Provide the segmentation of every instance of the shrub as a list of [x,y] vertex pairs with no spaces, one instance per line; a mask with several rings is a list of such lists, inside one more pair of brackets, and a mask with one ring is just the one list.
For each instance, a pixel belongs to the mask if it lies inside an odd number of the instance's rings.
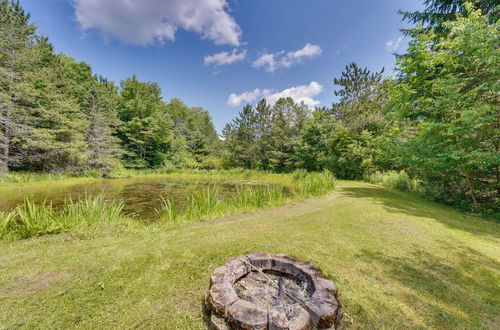
[[378,184],[390,188],[405,192],[410,192],[419,193],[423,190],[419,180],[410,178],[408,174],[404,171],[397,172],[395,171],[389,171],[387,172],[376,172],[372,174],[365,177],[365,180],[371,183]]

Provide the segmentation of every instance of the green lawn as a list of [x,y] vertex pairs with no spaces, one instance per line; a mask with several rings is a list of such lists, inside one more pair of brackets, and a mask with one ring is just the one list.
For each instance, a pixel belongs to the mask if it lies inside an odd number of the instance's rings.
[[77,239],[66,234],[0,244],[0,328],[131,328],[204,329],[200,305],[211,271],[232,256],[254,251],[291,254],[316,263],[339,287],[339,299],[345,310],[345,326],[353,328],[371,328],[500,329],[500,224],[461,213],[408,195],[365,183],[340,181],[335,192],[325,197],[299,202],[281,207],[202,223],[181,225],[176,227],[156,226],[132,228],[121,233],[109,233],[97,238]]

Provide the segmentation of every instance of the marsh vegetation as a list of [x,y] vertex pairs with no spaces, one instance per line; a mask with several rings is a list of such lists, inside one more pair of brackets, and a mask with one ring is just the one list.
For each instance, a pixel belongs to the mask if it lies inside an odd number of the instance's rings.
[[62,232],[93,232],[110,224],[125,225],[132,222],[144,224],[185,221],[201,221],[240,212],[246,212],[262,208],[281,205],[290,201],[326,194],[335,188],[335,178],[330,172],[312,173],[298,171],[291,175],[276,175],[250,171],[214,172],[207,174],[198,171],[166,175],[153,173],[126,179],[109,180],[97,179],[82,183],[68,182],[64,179],[48,181],[44,178],[35,179],[31,181],[39,184],[0,189],[2,199],[0,217],[0,239],[12,240]]

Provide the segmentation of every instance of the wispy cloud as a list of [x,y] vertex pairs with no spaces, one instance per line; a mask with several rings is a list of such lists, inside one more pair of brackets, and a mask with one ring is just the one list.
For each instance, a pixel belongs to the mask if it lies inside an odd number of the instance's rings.
[[343,45],[336,50],[336,55],[339,55],[347,48],[347,44],[345,42]]
[[106,38],[116,38],[126,43],[143,45],[173,41],[177,30],[182,29],[199,34],[205,39],[213,40],[215,44],[227,44],[236,46],[240,45],[241,29],[232,16],[228,14],[226,0],[143,0],[139,1],[121,0],[71,0],[75,10],[76,20],[84,30],[97,30]]
[[212,55],[208,55],[204,57],[204,61],[205,65],[216,65],[214,66],[228,65],[240,61],[244,60],[247,56],[247,50],[242,50],[239,54],[237,49],[233,49],[231,53],[226,51],[218,53]]
[[302,85],[288,88],[278,92],[274,92],[269,89],[259,89],[259,88],[239,94],[232,93],[228,98],[227,103],[230,107],[235,107],[239,106],[243,103],[252,103],[259,99],[264,98],[272,105],[280,98],[291,97],[295,102],[299,103],[303,102],[307,107],[312,108],[320,103],[320,102],[314,98],[321,93],[324,87],[318,83],[314,81],[307,85]]
[[398,39],[394,40],[392,40],[392,39],[386,42],[386,50],[389,52],[394,52],[400,49],[403,39],[403,37],[399,37]]
[[271,72],[275,71],[282,68],[288,68],[294,65],[301,63],[304,58],[310,58],[315,57],[321,55],[322,51],[320,46],[308,43],[301,49],[294,51],[290,51],[288,52],[282,51],[274,53],[265,53],[261,54],[258,59],[254,61],[252,66],[257,68],[264,67],[266,71]]

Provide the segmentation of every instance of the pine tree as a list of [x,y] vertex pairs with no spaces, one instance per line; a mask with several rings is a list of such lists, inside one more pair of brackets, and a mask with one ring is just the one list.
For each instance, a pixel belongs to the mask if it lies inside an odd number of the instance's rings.
[[28,52],[35,38],[35,26],[30,23],[30,15],[25,13],[18,2],[2,0],[0,2],[0,148],[1,152],[0,157],[0,174],[8,171],[10,166],[22,161],[13,155],[12,148],[12,143],[18,136],[25,136],[32,132],[29,122],[25,120],[27,109],[26,103],[23,96],[29,94],[27,90],[28,86],[23,85],[24,74],[29,70],[32,64]]
[[[442,23],[455,20],[457,14],[467,15],[464,5],[467,2],[472,3],[477,8],[481,9],[483,14],[490,14],[490,21],[493,22],[498,20],[499,11],[498,8],[499,5],[498,0],[424,0],[423,3],[426,8],[422,11],[409,12],[407,11],[399,11],[404,20],[416,24],[420,24],[431,28],[435,28],[438,32],[444,32],[448,30],[442,25]],[[404,30],[408,34],[414,29]]]

